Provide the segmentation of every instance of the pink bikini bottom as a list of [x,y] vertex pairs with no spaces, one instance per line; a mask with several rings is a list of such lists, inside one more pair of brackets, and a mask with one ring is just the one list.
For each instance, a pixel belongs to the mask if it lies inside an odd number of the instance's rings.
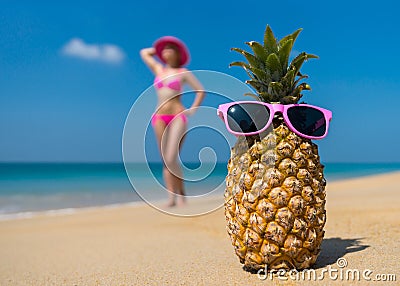
[[176,117],[180,117],[185,124],[187,122],[187,118],[185,114],[181,113],[179,114],[153,114],[151,121],[152,125],[154,126],[156,121],[158,120],[162,120],[167,125]]

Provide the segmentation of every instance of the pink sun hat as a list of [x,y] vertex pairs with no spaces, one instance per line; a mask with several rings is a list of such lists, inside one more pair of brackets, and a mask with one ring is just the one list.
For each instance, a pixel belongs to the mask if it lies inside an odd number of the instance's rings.
[[166,63],[165,62],[161,55],[164,48],[167,44],[172,44],[176,46],[179,52],[180,56],[180,66],[186,65],[189,62],[190,58],[190,54],[188,49],[186,45],[179,39],[175,37],[171,36],[165,36],[156,40],[153,45],[156,51],[156,54],[160,60],[164,63]]

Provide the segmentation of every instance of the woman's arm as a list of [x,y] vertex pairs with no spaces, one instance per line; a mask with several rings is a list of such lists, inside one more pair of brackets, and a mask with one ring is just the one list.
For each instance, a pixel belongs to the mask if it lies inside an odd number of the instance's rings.
[[195,99],[192,104],[187,113],[191,116],[201,104],[205,96],[204,88],[200,82],[198,80],[190,71],[186,71],[183,75],[183,80],[189,84],[194,91],[196,91],[196,95]]
[[149,48],[145,48],[140,51],[140,55],[141,57],[145,63],[155,75],[159,74],[162,69],[162,65],[154,59],[155,52],[155,48],[151,47]]

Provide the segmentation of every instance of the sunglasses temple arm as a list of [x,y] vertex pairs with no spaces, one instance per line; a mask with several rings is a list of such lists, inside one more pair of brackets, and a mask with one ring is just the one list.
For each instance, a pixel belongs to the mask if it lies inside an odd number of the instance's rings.
[[217,110],[217,114],[220,118],[220,119],[224,121],[224,118],[223,114],[221,110]]

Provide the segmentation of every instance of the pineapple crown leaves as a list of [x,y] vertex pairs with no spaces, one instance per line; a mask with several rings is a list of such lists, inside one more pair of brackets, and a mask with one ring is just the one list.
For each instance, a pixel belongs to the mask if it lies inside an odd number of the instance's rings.
[[318,56],[303,52],[298,55],[289,63],[289,58],[295,41],[302,30],[301,28],[277,41],[269,25],[267,25],[264,35],[264,42],[262,44],[255,41],[245,42],[251,49],[253,53],[251,53],[239,48],[230,49],[237,52],[244,56],[247,62],[236,61],[230,64],[230,66],[242,66],[251,79],[245,81],[256,90],[258,99],[265,102],[270,102],[286,104],[297,103],[302,96],[302,91],[311,89],[308,84],[299,82],[309,76],[301,74],[300,70],[305,61],[312,58],[318,58]]

